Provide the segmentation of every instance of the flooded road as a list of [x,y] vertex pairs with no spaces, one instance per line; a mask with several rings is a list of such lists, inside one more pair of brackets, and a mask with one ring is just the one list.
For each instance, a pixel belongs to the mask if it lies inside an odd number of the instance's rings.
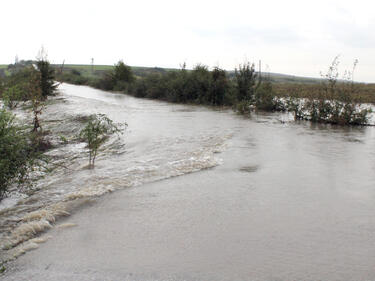
[[89,88],[63,84],[62,91],[69,104],[64,105],[64,115],[74,111],[84,114],[99,112],[104,113],[117,122],[127,122],[129,127],[119,144],[114,141],[113,147],[122,153],[113,154],[109,148],[98,160],[95,170],[78,169],[85,158],[76,160],[78,168],[63,179],[55,179],[53,186],[54,200],[37,197],[47,204],[104,194],[66,218],[64,222],[77,224],[71,228],[54,228],[47,233],[51,238],[37,249],[21,256],[9,269],[3,280],[375,280],[375,128],[345,128],[323,125],[312,125],[307,122],[290,122],[287,114],[255,114],[249,119],[238,116],[229,110],[217,111],[203,107],[172,104],[107,93]]

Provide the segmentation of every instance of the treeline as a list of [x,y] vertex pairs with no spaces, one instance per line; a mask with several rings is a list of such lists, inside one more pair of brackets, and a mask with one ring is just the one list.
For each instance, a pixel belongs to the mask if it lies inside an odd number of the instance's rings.
[[241,65],[236,70],[234,76],[230,77],[226,71],[217,67],[210,71],[207,66],[199,64],[195,66],[193,70],[187,70],[184,64],[181,69],[153,73],[140,77],[135,75],[129,66],[120,61],[114,67],[114,69],[106,72],[100,77],[91,77],[83,76],[82,73],[75,69],[59,74],[58,79],[62,81],[79,85],[86,85],[105,90],[123,91],[129,94],[137,97],[163,100],[171,102],[200,104],[209,105],[235,105],[238,101],[249,100],[254,100],[256,90],[261,90],[264,83],[261,83],[261,78],[256,72],[253,64],[247,63]]
[[121,61],[116,64],[113,70],[108,71],[100,77],[83,77],[79,71],[73,69],[68,73],[63,73],[59,78],[63,81],[75,84],[89,85],[99,89],[121,91],[137,97],[164,100],[169,102],[199,104],[217,106],[231,106],[241,114],[250,114],[253,110],[274,111],[288,111],[293,113],[295,118],[316,122],[343,125],[368,125],[368,121],[371,110],[366,108],[362,108],[359,102],[361,97],[357,90],[360,85],[353,82],[353,72],[347,72],[343,79],[338,79],[339,74],[338,69],[339,59],[335,58],[328,71],[319,84],[313,86],[315,91],[307,92],[305,87],[295,87],[281,94],[275,90],[270,78],[266,76],[262,77],[255,69],[255,65],[247,62],[237,67],[233,74],[229,75],[225,70],[216,67],[211,70],[205,65],[198,64],[191,70],[187,70],[184,64],[181,69],[149,74],[143,77],[135,76],[130,67],[126,65]]

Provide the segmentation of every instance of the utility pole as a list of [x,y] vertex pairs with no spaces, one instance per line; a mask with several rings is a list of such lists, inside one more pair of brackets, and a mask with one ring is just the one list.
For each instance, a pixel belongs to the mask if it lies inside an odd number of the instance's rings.
[[91,58],[91,72],[93,75],[94,71],[94,58]]

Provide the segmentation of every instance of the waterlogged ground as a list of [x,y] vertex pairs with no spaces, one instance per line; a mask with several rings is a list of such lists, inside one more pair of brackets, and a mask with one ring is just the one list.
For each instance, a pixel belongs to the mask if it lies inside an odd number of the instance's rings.
[[[57,116],[73,116],[101,112],[118,122],[128,122],[128,131],[118,140],[113,137],[98,162],[95,170],[85,170],[86,159],[79,142],[63,148],[68,155],[78,155],[70,159],[69,170],[63,170],[48,179],[42,189],[22,199],[10,198],[1,215],[1,223],[9,228],[8,239],[28,240],[5,253],[18,254],[37,247],[9,264],[3,280],[375,280],[375,127],[347,128],[290,122],[287,114],[254,114],[251,119],[242,118],[229,111],[216,111],[202,107],[177,105],[128,97],[77,86],[62,85],[64,103],[57,103],[48,109]],[[32,236],[23,234],[53,227],[50,231],[29,240]]]

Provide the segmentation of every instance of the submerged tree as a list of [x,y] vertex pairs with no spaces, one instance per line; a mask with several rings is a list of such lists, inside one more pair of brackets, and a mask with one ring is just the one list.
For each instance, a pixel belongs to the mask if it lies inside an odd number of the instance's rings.
[[41,87],[41,78],[38,72],[32,69],[31,68],[28,86],[28,97],[31,102],[33,117],[33,131],[34,133],[41,129],[41,127],[39,117],[41,115],[45,105],[42,88]]
[[55,81],[55,71],[51,66],[47,58],[47,54],[43,47],[39,50],[37,57],[36,67],[40,74],[40,78],[39,82],[41,91],[41,96],[44,100],[48,98],[50,96],[52,96],[56,94],[57,87],[58,85]]
[[47,99],[47,97],[55,95],[57,88],[58,84],[55,81],[55,73],[54,69],[50,66],[50,63],[46,60],[41,60],[37,61],[37,68],[40,73],[40,80],[41,96],[43,99]]
[[126,123],[122,124],[116,124],[104,114],[93,114],[89,119],[85,127],[81,131],[79,135],[82,140],[86,142],[89,150],[89,167],[92,168],[94,167],[96,157],[99,149],[105,142],[111,134],[120,134],[125,129],[127,125]]

